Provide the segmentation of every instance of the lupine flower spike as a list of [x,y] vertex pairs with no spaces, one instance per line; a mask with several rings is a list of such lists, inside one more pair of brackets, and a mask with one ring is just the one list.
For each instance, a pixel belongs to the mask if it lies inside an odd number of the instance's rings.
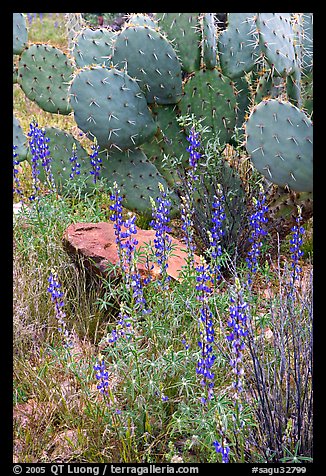
[[247,281],[250,286],[252,283],[252,277],[255,272],[256,274],[258,263],[258,258],[259,258],[262,245],[262,237],[268,234],[264,228],[264,224],[269,220],[267,218],[268,208],[266,204],[266,198],[261,187],[258,199],[254,199],[254,205],[255,211],[250,217],[251,234],[250,235],[249,242],[251,243],[251,247],[249,251],[246,259],[249,270],[248,275]]
[[99,146],[95,137],[94,140],[94,144],[91,145],[92,153],[89,157],[90,158],[90,162],[92,169],[90,170],[90,174],[93,175],[93,180],[94,184],[96,184],[98,177],[99,179],[100,173],[102,160],[99,156],[98,158]]
[[161,284],[164,289],[169,280],[166,271],[168,267],[168,258],[172,248],[172,240],[168,233],[172,230],[169,226],[171,202],[168,198],[168,195],[161,183],[159,183],[160,196],[157,197],[156,204],[152,198],[152,215],[153,219],[151,220],[150,225],[155,231],[155,237],[154,241],[155,253],[157,259],[157,263],[160,265],[162,278]]
[[63,310],[64,302],[63,298],[64,294],[61,290],[61,285],[58,279],[56,272],[52,270],[48,279],[49,285],[47,290],[51,295],[52,302],[54,303],[56,316],[59,326],[58,331],[63,334],[65,342],[65,346],[69,348],[73,346],[73,340],[71,335],[66,326],[66,320],[65,322],[66,315]]

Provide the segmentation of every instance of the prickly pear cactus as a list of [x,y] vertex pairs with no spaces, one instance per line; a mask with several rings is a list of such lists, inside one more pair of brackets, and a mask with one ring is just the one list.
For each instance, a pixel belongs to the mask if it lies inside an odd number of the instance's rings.
[[45,44],[33,44],[24,50],[20,58],[18,66],[18,82],[28,98],[36,103],[45,111],[52,113],[68,114],[72,111],[69,102],[68,91],[69,83],[72,78],[73,68],[72,63],[65,53],[53,46]]
[[190,114],[194,114],[197,119],[203,119],[202,124],[208,128],[207,138],[213,134],[217,134],[221,144],[228,142],[232,135],[236,122],[236,95],[232,83],[229,78],[222,75],[217,69],[211,70],[202,69],[190,77],[184,86],[184,95],[179,104],[182,115]]
[[113,65],[118,69],[123,68],[131,77],[136,78],[140,87],[144,93],[148,103],[167,104],[173,104],[180,100],[182,92],[182,88],[181,65],[173,48],[167,39],[159,32],[145,26],[127,26],[118,35],[114,45],[114,53],[112,59]]
[[[151,207],[150,196],[155,200],[159,195],[158,183],[160,182],[166,190],[168,186],[165,180],[154,165],[150,162],[144,153],[138,147],[128,152],[109,152],[107,158],[103,160],[103,164],[100,176],[105,178],[109,187],[113,186],[114,182],[117,182],[119,188],[123,199],[123,205],[130,210],[133,210],[151,217]],[[171,199],[177,202],[177,196],[172,193]]]
[[13,13],[13,54],[21,54],[24,49],[27,45],[28,35],[25,16],[21,13]]
[[222,73],[232,79],[240,77],[252,70],[256,63],[259,55],[257,52],[257,41],[255,19],[256,13],[228,13],[228,28],[220,33],[218,40],[218,49]]
[[298,65],[297,62],[294,41],[294,31],[291,20],[291,13],[258,13],[256,19],[256,24],[259,35],[260,48],[261,48],[267,61],[272,69],[274,74],[280,76],[291,74]]
[[23,131],[20,124],[18,119],[13,114],[13,145],[16,146],[15,152],[17,155],[16,160],[21,161],[25,160],[27,158],[28,148],[28,140]]
[[156,21],[148,15],[145,15],[140,13],[137,13],[130,15],[127,20],[127,24],[130,26],[146,26],[150,28],[154,29],[158,28],[158,25]]
[[203,60],[204,64],[207,68],[212,69],[217,65],[217,39],[216,28],[214,18],[214,13],[204,13],[202,19],[202,38]]
[[72,51],[77,66],[81,68],[88,65],[96,64],[108,66],[109,64],[109,59],[112,53],[112,47],[115,37],[115,33],[107,29],[97,29],[85,28],[77,35],[74,41],[74,45]]
[[201,45],[202,39],[199,13],[156,13],[155,18],[157,19],[159,28],[165,33],[172,44],[180,60],[183,70],[189,73],[200,69],[201,57]]
[[262,102],[254,107],[246,124],[246,148],[256,169],[272,182],[280,186],[288,186],[292,191],[311,192],[313,188],[313,126],[309,117],[303,112],[289,102],[273,99]]
[[136,147],[153,137],[157,129],[147,105],[146,100],[136,81],[127,74],[114,68],[109,69],[98,66],[83,69],[79,71],[72,81],[70,89],[71,103],[74,113],[74,117],[79,128],[91,138],[95,136],[101,149],[112,148],[123,150]]

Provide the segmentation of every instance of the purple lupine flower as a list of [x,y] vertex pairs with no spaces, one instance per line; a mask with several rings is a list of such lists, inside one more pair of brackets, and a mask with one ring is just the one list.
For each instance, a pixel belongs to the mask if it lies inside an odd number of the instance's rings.
[[291,229],[290,249],[291,255],[291,264],[292,270],[291,275],[293,283],[298,277],[301,271],[301,266],[300,268],[299,261],[301,257],[302,257],[304,253],[301,249],[302,242],[303,242],[302,238],[305,232],[304,228],[300,225],[302,220],[301,211],[300,207],[298,207],[298,215],[296,218],[296,224]]
[[19,165],[20,162],[17,159],[16,161],[16,157],[19,155],[15,152],[17,148],[17,147],[15,144],[13,147],[13,179],[14,183],[13,194],[17,194],[20,198],[21,202],[22,200],[22,192],[19,177],[19,171],[15,166]]
[[54,179],[51,170],[51,162],[52,160],[48,146],[49,141],[50,143],[50,138],[45,137],[45,133],[43,129],[38,127],[37,121],[32,121],[30,124],[30,130],[28,133],[29,138],[30,136],[29,145],[32,156],[32,175],[34,194],[29,198],[31,201],[36,199],[37,194],[39,190],[39,180],[38,176],[40,172],[40,166],[42,166],[49,185],[52,192],[55,188]]
[[212,212],[212,226],[209,232],[210,248],[210,253],[212,260],[211,267],[212,279],[213,285],[219,276],[220,269],[219,258],[222,254],[222,248],[220,242],[225,233],[222,227],[224,221],[226,217],[224,209],[224,197],[220,189],[218,189],[218,194],[214,196],[214,200],[212,204],[213,211]]
[[109,208],[114,212],[110,218],[114,223],[115,232],[120,264],[127,289],[132,289],[132,296],[138,309],[144,313],[148,313],[151,311],[146,308],[146,301],[143,294],[143,289],[139,272],[138,272],[135,261],[135,252],[138,241],[133,235],[137,235],[137,228],[135,224],[136,219],[135,215],[125,221],[122,219],[122,199],[116,181],[113,186],[113,193],[109,198],[114,202]]
[[170,220],[170,214],[171,202],[168,198],[168,195],[161,183],[159,183],[160,196],[157,196],[156,203],[152,200],[152,218],[150,225],[155,231],[154,245],[157,262],[160,266],[163,279],[164,280],[160,282],[164,289],[166,283],[169,281],[169,276],[166,275],[166,270],[168,266],[168,258],[172,248],[172,239],[168,233],[172,230],[169,226]]
[[212,291],[210,287],[207,284],[211,279],[209,266],[202,265],[196,268],[196,282],[197,298],[201,303],[201,307],[199,311],[198,325],[199,327],[199,338],[198,345],[200,349],[201,357],[197,362],[196,373],[202,377],[200,382],[203,388],[204,394],[201,398],[201,403],[205,405],[207,401],[213,399],[214,375],[211,369],[217,356],[213,355],[214,331],[212,317],[212,313],[208,301],[208,296]]
[[190,144],[188,148],[186,149],[189,154],[190,154],[189,159],[189,164],[194,174],[196,172],[198,161],[201,157],[201,155],[197,150],[200,146],[199,133],[195,131],[196,130],[193,126],[190,130],[189,136],[187,136],[187,140],[188,140]]
[[72,155],[69,159],[71,163],[71,171],[70,176],[71,180],[76,175],[80,175],[80,163],[78,162],[77,149],[75,142],[72,147]]
[[61,290],[61,285],[59,281],[56,273],[52,271],[48,279],[49,284],[47,290],[51,295],[51,299],[55,306],[55,311],[56,317],[58,321],[59,326],[58,331],[64,335],[65,343],[65,347],[73,347],[73,341],[71,335],[66,327],[66,323],[65,319],[66,315],[63,310],[64,302],[63,298],[64,294]]
[[231,350],[232,354],[230,362],[235,378],[232,385],[235,390],[234,396],[239,409],[239,403],[238,405],[239,396],[243,389],[243,375],[244,373],[242,360],[245,347],[244,337],[246,337],[248,333],[247,326],[247,312],[246,314],[247,305],[244,301],[241,292],[238,292],[236,301],[234,298],[230,298],[230,304],[229,310],[230,318],[227,324],[230,329],[230,333],[226,337],[231,344]]
[[260,254],[260,251],[262,246],[262,242],[261,238],[267,234],[267,233],[263,226],[268,220],[266,216],[268,209],[267,205],[265,205],[266,201],[266,198],[261,189],[258,199],[254,199],[254,203],[255,211],[250,217],[251,234],[250,235],[249,242],[251,243],[251,247],[247,255],[246,261],[249,269],[248,278],[247,280],[249,285],[252,284],[252,276],[257,270],[258,259]]
[[102,162],[102,160],[99,156],[98,158],[99,146],[95,137],[94,144],[91,145],[92,153],[89,157],[92,170],[90,170],[90,174],[93,175],[93,181],[95,185],[100,174],[101,167],[100,165]]
[[95,371],[96,371],[95,376],[99,383],[98,382],[97,388],[102,394],[107,396],[108,395],[108,391],[107,389],[109,385],[108,378],[108,372],[105,365],[104,359],[100,360],[102,361],[97,361],[95,365],[93,367]]
[[229,456],[230,448],[227,446],[223,445],[223,447],[217,440],[213,442],[213,444],[217,453],[221,453],[222,457],[222,463],[229,463]]

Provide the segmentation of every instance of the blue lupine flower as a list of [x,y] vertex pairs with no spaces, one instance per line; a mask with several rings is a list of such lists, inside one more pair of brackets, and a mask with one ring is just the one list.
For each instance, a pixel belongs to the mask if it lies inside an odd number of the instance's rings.
[[108,391],[107,389],[109,385],[108,378],[108,372],[106,369],[104,359],[102,359],[100,363],[98,360],[95,366],[93,367],[96,372],[95,376],[96,378],[99,382],[97,386],[97,389],[104,395],[108,395]]
[[169,278],[166,274],[166,270],[168,266],[168,257],[172,249],[172,239],[168,234],[171,230],[170,226],[169,228],[171,202],[168,198],[167,192],[164,191],[163,184],[159,183],[160,196],[157,197],[156,202],[152,201],[152,215],[153,219],[151,220],[150,225],[155,231],[154,245],[155,249],[155,254],[157,258],[157,263],[160,265],[164,283],[168,283]]
[[296,218],[296,224],[291,228],[291,232],[292,232],[290,241],[291,263],[292,271],[291,276],[294,283],[301,271],[301,267],[299,265],[299,261],[301,257],[302,257],[304,253],[301,249],[302,242],[303,242],[302,238],[305,232],[304,228],[300,224],[302,219],[300,206],[298,209],[298,215]]
[[222,227],[224,221],[226,217],[224,209],[224,197],[219,187],[218,191],[218,195],[214,195],[214,200],[212,204],[213,211],[212,212],[212,226],[209,232],[210,248],[210,254],[212,259],[211,268],[212,279],[213,285],[218,277],[219,279],[220,268],[220,264],[218,260],[222,253],[221,240],[225,233]]
[[71,180],[76,175],[80,175],[80,163],[78,162],[77,149],[75,142],[72,147],[72,155],[69,159],[71,163],[71,171],[70,176]]
[[227,324],[230,329],[230,333],[226,336],[227,340],[231,342],[231,347],[232,355],[230,362],[235,378],[233,383],[233,387],[235,390],[235,395],[236,402],[239,398],[239,394],[243,389],[243,376],[244,372],[242,363],[243,351],[245,348],[244,337],[246,337],[248,333],[247,326],[247,313],[246,315],[247,304],[243,301],[242,294],[238,292],[237,301],[231,297],[230,300],[231,304],[229,309],[230,319]]
[[28,133],[29,138],[30,136],[29,145],[32,156],[32,174],[33,186],[34,194],[29,198],[31,201],[36,199],[39,189],[39,180],[38,176],[40,172],[39,166],[43,166],[44,170],[48,183],[52,191],[55,189],[54,181],[53,176],[51,170],[51,160],[50,152],[48,147],[48,143],[50,139],[45,137],[44,130],[38,127],[37,121],[32,121],[30,124],[30,130]]
[[49,285],[47,289],[51,295],[51,299],[55,306],[55,310],[57,321],[58,319],[59,326],[58,330],[64,335],[66,347],[72,347],[73,345],[72,339],[70,334],[66,327],[65,319],[66,315],[63,310],[64,302],[63,298],[64,294],[61,290],[61,285],[55,272],[51,272],[48,279]]
[[267,204],[265,206],[266,198],[261,189],[259,196],[259,198],[254,200],[255,211],[250,217],[251,234],[250,235],[249,241],[251,244],[251,248],[248,253],[246,260],[249,269],[248,278],[248,284],[252,284],[252,276],[257,270],[258,260],[260,252],[262,246],[262,242],[261,238],[267,234],[267,233],[263,226],[268,220],[266,216],[268,209]]
[[93,175],[93,182],[96,183],[98,178],[100,175],[101,166],[98,164],[102,164],[102,160],[99,156],[98,158],[99,147],[95,137],[94,144],[91,145],[91,149],[93,150],[92,154],[89,156],[92,169],[90,172],[91,175]]
[[229,463],[229,456],[230,448],[227,446],[223,445],[223,447],[217,440],[213,442],[213,444],[217,453],[221,453],[222,457],[222,463]]
[[189,154],[190,154],[189,159],[189,164],[192,169],[193,173],[195,173],[197,168],[198,162],[198,161],[201,157],[201,155],[197,150],[200,146],[199,133],[195,131],[194,127],[193,126],[190,130],[189,136],[187,136],[187,140],[188,140],[190,144],[188,148],[186,149]]
[[196,268],[196,282],[197,298],[201,303],[201,307],[199,311],[199,316],[198,323],[200,340],[197,342],[201,352],[201,357],[197,363],[196,370],[196,374],[203,376],[200,382],[204,390],[205,396],[201,397],[201,403],[205,404],[213,398],[214,374],[211,370],[216,357],[213,353],[214,334],[215,334],[213,325],[212,316],[208,301],[208,296],[212,291],[210,287],[206,284],[210,279],[210,267],[203,264]]
[[125,221],[122,219],[122,198],[116,182],[115,181],[113,188],[113,193],[109,198],[114,202],[110,205],[110,209],[114,212],[110,218],[114,223],[115,232],[120,264],[125,282],[127,288],[132,290],[132,295],[138,308],[144,313],[150,312],[150,310],[146,308],[146,301],[143,294],[143,289],[140,276],[137,269],[135,261],[135,252],[138,241],[133,235],[137,235],[137,228],[135,224],[136,219],[135,215]]

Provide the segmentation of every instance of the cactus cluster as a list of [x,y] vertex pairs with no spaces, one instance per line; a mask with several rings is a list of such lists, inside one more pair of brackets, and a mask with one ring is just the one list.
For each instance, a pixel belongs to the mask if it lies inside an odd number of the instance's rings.
[[[178,176],[162,165],[166,158],[181,157],[185,167],[188,127],[181,127],[177,119],[181,115],[191,114],[206,127],[207,135],[203,136],[203,145],[211,137],[217,138],[221,147],[229,143],[234,143],[235,131],[240,131],[253,166],[270,183],[299,192],[312,192],[312,37],[313,23],[312,14],[264,13],[228,13],[226,29],[220,30],[214,13],[157,13],[150,16],[143,14],[131,14],[120,31],[114,31],[109,28],[92,29],[86,26],[78,30],[71,41],[71,55],[66,55],[57,48],[43,44],[28,44],[23,14],[14,14],[14,54],[19,54],[18,71],[14,77],[27,96],[48,112],[73,115],[78,126],[91,140],[95,139],[104,155],[102,171],[109,187],[115,179],[123,190],[125,206],[146,213],[151,211],[150,196],[155,197],[158,181],[174,187]],[[14,119],[14,139],[20,147],[19,157],[25,157],[25,141]],[[73,143],[57,131],[58,143],[63,144],[67,140],[67,151]],[[64,167],[58,154],[53,153],[55,162]],[[69,180],[63,173],[60,181]]]

